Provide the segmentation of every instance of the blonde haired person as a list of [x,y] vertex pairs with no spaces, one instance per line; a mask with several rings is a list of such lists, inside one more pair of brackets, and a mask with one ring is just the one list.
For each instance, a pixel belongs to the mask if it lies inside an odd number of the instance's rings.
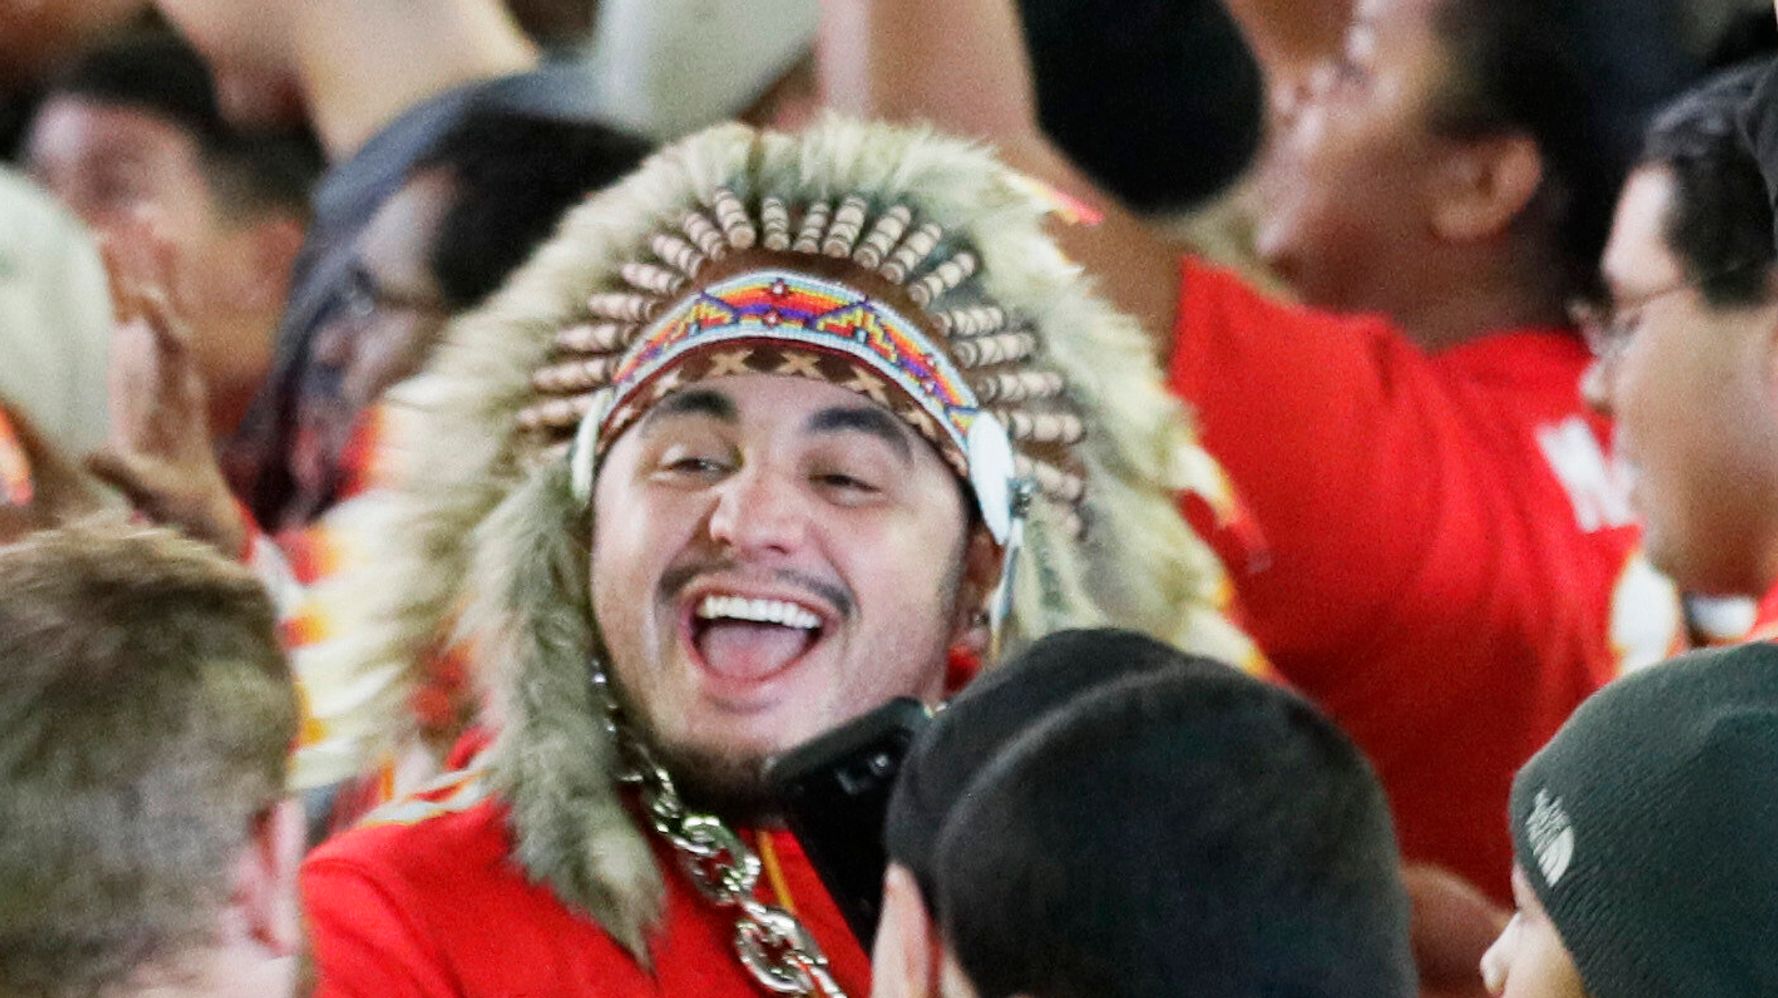
[[0,799],[0,995],[62,996],[150,994],[289,994],[297,932],[293,878],[301,841],[300,810],[285,797],[286,763],[298,726],[297,697],[277,641],[272,605],[249,571],[172,532],[113,523],[43,530],[0,553]]

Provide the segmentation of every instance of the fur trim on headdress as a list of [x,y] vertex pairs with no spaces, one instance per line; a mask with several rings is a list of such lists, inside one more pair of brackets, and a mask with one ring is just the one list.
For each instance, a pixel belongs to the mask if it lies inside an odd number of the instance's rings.
[[1077,539],[1068,511],[1040,497],[1033,505],[1013,586],[1012,647],[1059,628],[1111,624],[1139,629],[1185,649],[1244,664],[1255,660],[1252,646],[1220,616],[1221,567],[1177,511],[1176,492],[1193,487],[1205,464],[1183,410],[1164,389],[1149,340],[1134,322],[1112,311],[1042,230],[1044,205],[980,147],[916,130],[830,119],[794,137],[723,125],[656,155],[639,173],[573,211],[555,238],[487,306],[453,324],[425,373],[394,392],[392,486],[364,540],[375,549],[339,607],[345,623],[372,626],[351,668],[362,677],[405,671],[459,613],[476,641],[500,730],[487,764],[509,802],[519,861],[571,906],[586,911],[640,956],[661,904],[661,882],[642,832],[623,808],[613,781],[613,749],[587,684],[596,642],[587,597],[588,517],[572,500],[564,461],[537,464],[514,429],[516,414],[534,398],[531,378],[548,361],[556,334],[583,318],[588,296],[614,287],[624,264],[652,259],[649,240],[722,187],[751,204],[768,195],[794,204],[859,195],[876,204],[904,204],[966,241],[979,257],[983,292],[1030,321],[1044,366],[1062,374],[1087,430],[1076,450],[1088,483],[1082,504],[1091,529]]

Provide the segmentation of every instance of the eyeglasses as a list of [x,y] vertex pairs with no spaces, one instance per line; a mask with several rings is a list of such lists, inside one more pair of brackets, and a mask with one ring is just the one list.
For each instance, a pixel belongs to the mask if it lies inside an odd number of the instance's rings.
[[1651,303],[1686,290],[1699,289],[1718,281],[1763,271],[1768,265],[1744,262],[1727,264],[1708,273],[1683,279],[1627,300],[1605,303],[1579,301],[1569,304],[1568,311],[1570,320],[1579,329],[1593,356],[1600,362],[1612,362],[1620,357],[1638,330],[1643,310]]
[[1568,310],[1570,320],[1579,330],[1594,358],[1602,363],[1611,363],[1620,357],[1631,341],[1639,326],[1643,309],[1658,300],[1698,286],[1699,280],[1685,279],[1678,282],[1638,296],[1629,300],[1604,303],[1577,301],[1570,304]]
[[430,314],[442,313],[447,310],[443,304],[414,294],[396,292],[386,287],[361,263],[355,262],[346,277],[344,286],[338,300],[338,306],[345,315],[357,322],[367,321],[381,310],[396,310]]

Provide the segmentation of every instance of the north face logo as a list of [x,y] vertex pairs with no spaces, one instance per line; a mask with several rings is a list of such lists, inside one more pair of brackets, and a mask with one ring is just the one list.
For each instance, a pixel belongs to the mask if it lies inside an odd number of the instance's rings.
[[1560,798],[1551,797],[1546,791],[1540,789],[1535,793],[1533,810],[1526,821],[1526,834],[1531,844],[1535,859],[1548,885],[1553,888],[1557,885],[1568,870],[1574,856],[1575,838],[1573,827]]

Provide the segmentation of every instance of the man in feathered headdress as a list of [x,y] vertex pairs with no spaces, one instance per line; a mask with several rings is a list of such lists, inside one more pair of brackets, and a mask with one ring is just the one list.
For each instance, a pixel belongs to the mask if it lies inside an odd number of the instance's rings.
[[454,325],[427,372],[398,391],[392,492],[379,505],[367,571],[343,592],[341,681],[380,690],[460,619],[492,692],[490,745],[467,767],[317,851],[306,866],[304,891],[323,994],[864,994],[867,963],[791,837],[777,830],[757,775],[762,759],[901,695],[935,702],[968,677],[971,660],[1064,626],[1114,622],[1248,667],[1252,647],[1217,614],[1220,570],[1177,513],[1173,495],[1206,477],[1204,462],[1134,323],[1110,310],[1041,230],[1045,195],[977,148],[927,133],[830,121],[796,137],[725,126],[684,141],[572,214],[559,235],[488,306]]

